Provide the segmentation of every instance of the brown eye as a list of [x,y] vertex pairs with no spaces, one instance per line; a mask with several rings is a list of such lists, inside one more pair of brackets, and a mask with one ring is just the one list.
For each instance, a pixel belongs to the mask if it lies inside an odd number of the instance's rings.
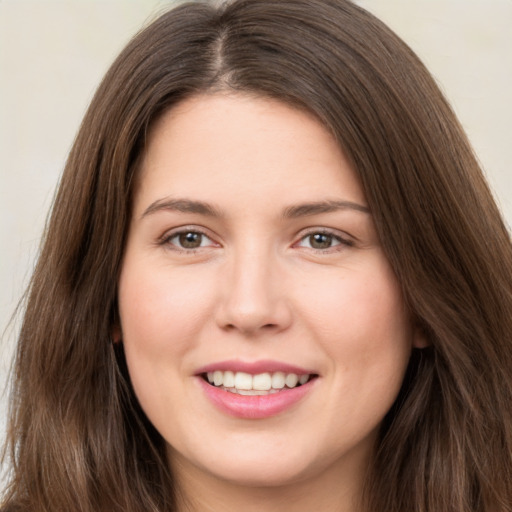
[[333,244],[334,238],[332,235],[320,233],[314,233],[316,234],[309,235],[308,239],[310,247],[317,249],[325,249],[330,248]]
[[296,245],[298,247],[302,247],[312,249],[318,251],[326,251],[334,248],[341,249],[346,246],[351,246],[352,244],[349,240],[345,239],[338,235],[327,232],[317,231],[319,232],[311,232],[302,237]]
[[182,233],[178,236],[180,246],[187,249],[192,249],[200,247],[202,244],[202,240],[203,236],[201,233],[193,232],[188,232]]
[[202,233],[197,231],[183,231],[174,234],[165,239],[165,243],[178,250],[192,250],[207,247],[214,246],[215,244],[209,237]]

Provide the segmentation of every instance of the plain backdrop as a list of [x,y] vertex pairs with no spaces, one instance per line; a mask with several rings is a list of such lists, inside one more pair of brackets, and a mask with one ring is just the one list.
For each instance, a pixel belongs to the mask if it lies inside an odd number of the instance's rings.
[[[0,335],[0,393],[4,388],[18,322],[8,323],[29,279],[37,253],[39,241],[58,180],[81,119],[98,83],[112,61],[133,34],[174,3],[155,0],[53,0],[0,0]],[[358,0],[359,4],[373,12],[391,26],[419,55],[428,66],[457,112],[482,163],[508,224],[512,224],[512,36],[512,0]],[[0,403],[0,443],[2,438],[6,398],[3,394]]]

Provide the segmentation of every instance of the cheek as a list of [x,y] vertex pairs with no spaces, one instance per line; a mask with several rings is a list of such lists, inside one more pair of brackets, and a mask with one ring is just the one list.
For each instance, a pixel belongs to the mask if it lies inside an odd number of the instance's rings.
[[192,275],[190,271],[168,267],[156,268],[151,263],[131,264],[128,260],[123,268],[119,288],[119,305],[124,342],[142,355],[153,352],[155,356],[171,351],[177,354],[189,349],[197,337],[194,336],[201,326],[200,318],[209,313],[214,302],[212,295],[213,287],[209,280],[208,273]]
[[368,279],[354,273],[337,283],[327,302],[316,310],[315,316],[324,326],[320,343],[331,361],[330,382],[332,394],[329,398],[330,404],[336,404],[331,410],[332,424],[344,424],[355,440],[365,431],[376,429],[393,404],[400,389],[410,356],[412,344],[412,331],[409,317],[405,310],[399,286],[390,270],[384,265]]
[[382,273],[366,274],[362,272],[347,272],[346,276],[342,275],[331,279],[315,297],[304,297],[304,308],[310,309],[310,318],[322,319],[318,324],[324,334],[334,337],[338,335],[344,337],[355,338],[360,334],[369,344],[378,332],[378,338],[385,339],[397,334],[409,332],[409,322],[398,285],[394,277],[386,272]]
[[369,259],[367,265],[362,265],[355,269],[347,269],[324,283],[314,300],[304,299],[303,310],[308,311],[307,320],[318,335],[319,342],[332,361],[334,373],[346,378],[350,385],[355,387],[367,382],[380,382],[395,389],[400,385],[409,358],[412,345],[412,331],[411,322],[404,305],[400,287],[386,260],[378,253],[375,258]]
[[119,309],[121,321],[122,337],[130,379],[139,402],[153,424],[161,431],[166,431],[173,422],[168,421],[186,407],[187,396],[175,392],[190,372],[188,357],[196,348],[201,337],[199,332],[204,326],[205,318],[211,318],[212,298],[207,291],[214,288],[205,275],[192,276],[190,270],[173,268],[142,259],[138,260],[133,259],[125,261],[119,283]]

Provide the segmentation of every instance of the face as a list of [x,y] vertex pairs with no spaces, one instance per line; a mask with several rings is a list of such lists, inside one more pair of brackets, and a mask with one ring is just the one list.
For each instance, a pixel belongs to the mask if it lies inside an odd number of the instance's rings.
[[378,427],[399,391],[414,339],[398,283],[382,251],[361,186],[332,136],[313,116],[276,101],[254,97],[216,94],[190,98],[165,114],[153,129],[142,165],[119,285],[120,331],[134,390],[146,415],[167,442],[171,465],[178,471],[189,471],[209,478],[252,485],[272,486],[324,477],[330,472],[352,476],[363,470],[374,445]]

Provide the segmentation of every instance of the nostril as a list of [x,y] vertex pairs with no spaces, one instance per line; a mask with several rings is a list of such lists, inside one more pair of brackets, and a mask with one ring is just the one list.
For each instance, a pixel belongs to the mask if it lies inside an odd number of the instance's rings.
[[261,325],[256,323],[252,324],[248,322],[240,322],[240,326],[232,323],[225,324],[223,327],[224,330],[229,331],[235,331],[235,330],[248,335],[257,334],[255,333],[263,331],[267,332],[279,329],[279,325],[275,323],[268,323]]

